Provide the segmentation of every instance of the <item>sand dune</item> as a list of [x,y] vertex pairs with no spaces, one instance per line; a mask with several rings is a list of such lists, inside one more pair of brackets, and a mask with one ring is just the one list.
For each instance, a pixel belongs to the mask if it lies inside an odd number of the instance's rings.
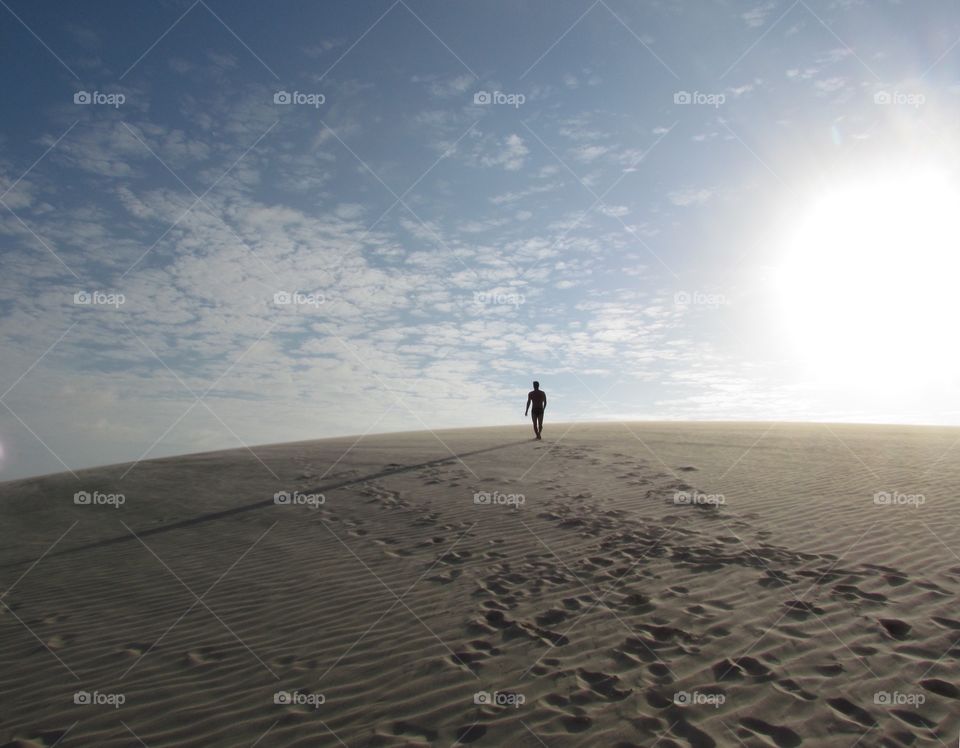
[[[463,744],[497,746],[865,746],[954,745],[960,731],[960,467],[960,429],[767,424],[547,424],[544,442],[531,442],[527,426],[324,440],[158,460],[119,466],[0,484],[2,586],[0,743],[15,746],[402,746]],[[92,494],[90,503],[74,503],[78,490]]]

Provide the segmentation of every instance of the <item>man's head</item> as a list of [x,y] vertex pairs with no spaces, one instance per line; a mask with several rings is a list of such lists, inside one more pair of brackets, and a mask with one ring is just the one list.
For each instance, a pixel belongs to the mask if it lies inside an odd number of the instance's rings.
[[533,384],[533,386],[535,390],[539,390],[540,384],[538,381],[534,381]]

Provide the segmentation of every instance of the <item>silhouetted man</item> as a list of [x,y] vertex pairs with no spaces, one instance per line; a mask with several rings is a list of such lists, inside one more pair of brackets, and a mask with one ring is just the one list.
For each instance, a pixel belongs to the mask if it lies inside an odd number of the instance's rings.
[[532,413],[531,413],[536,439],[542,439],[541,435],[543,423],[544,412],[547,402],[546,394],[540,388],[539,382],[534,380],[533,385],[534,389],[528,393],[528,398],[526,406],[525,417],[532,406]]

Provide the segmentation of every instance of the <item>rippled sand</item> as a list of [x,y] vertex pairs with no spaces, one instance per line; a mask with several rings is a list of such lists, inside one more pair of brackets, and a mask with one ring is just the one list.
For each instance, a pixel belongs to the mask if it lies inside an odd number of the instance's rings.
[[[526,426],[312,441],[190,456],[123,466],[0,484],[2,599],[0,610],[0,742],[19,746],[402,746],[467,744],[494,746],[838,746],[953,745],[960,731],[960,429],[770,424],[548,424],[542,442],[532,442]],[[92,494],[91,504],[76,504],[78,490]],[[289,503],[275,503],[278,490],[293,495]]]

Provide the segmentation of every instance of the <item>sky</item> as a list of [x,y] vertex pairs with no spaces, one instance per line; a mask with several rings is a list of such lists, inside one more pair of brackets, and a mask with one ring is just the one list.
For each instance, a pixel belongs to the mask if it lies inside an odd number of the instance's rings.
[[4,112],[0,130],[0,480],[184,453],[351,434],[524,423],[523,406],[533,378],[549,393],[548,422],[614,420],[784,420],[960,424],[958,360],[950,350],[955,193],[960,11],[954,2],[822,0],[788,2],[569,0],[255,2],[206,0],[75,3],[2,0],[0,18]]

